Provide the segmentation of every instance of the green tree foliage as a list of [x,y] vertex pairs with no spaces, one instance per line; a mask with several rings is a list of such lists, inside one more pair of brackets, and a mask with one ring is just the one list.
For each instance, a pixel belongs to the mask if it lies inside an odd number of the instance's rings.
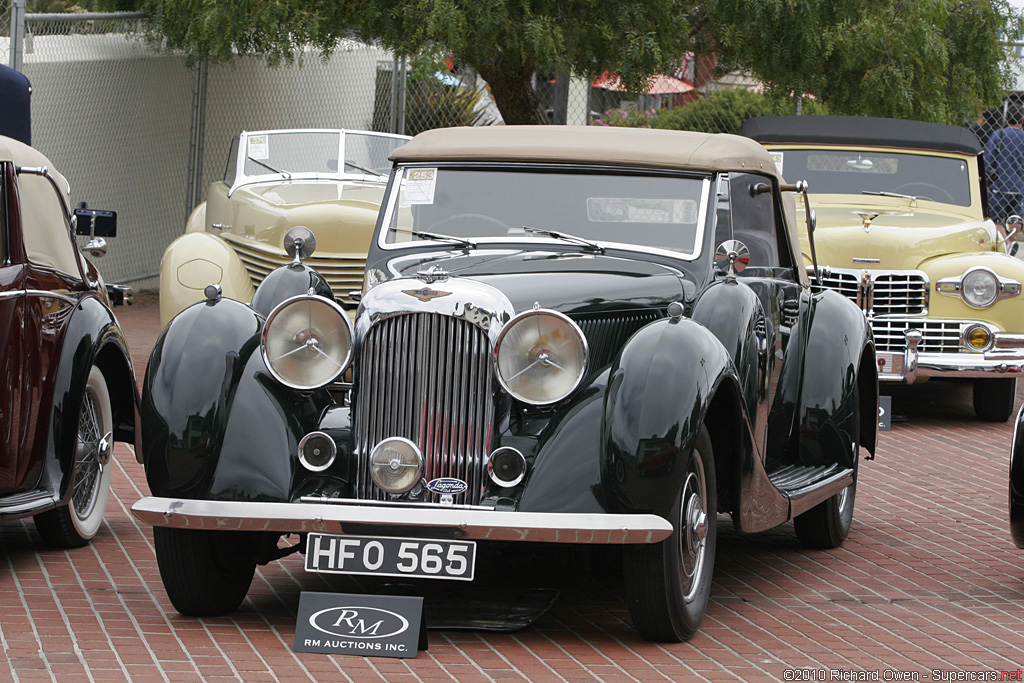
[[827,105],[833,113],[895,117],[954,123],[974,118],[983,107],[1000,101],[1011,83],[1003,37],[1019,35],[1020,19],[1004,0],[743,0],[711,0],[714,17],[725,18],[708,30],[715,36],[721,58],[743,65],[778,95],[808,93]]
[[1020,35],[1021,20],[1004,0],[518,0],[222,0],[94,0],[123,10],[138,5],[152,17],[156,41],[197,59],[228,60],[237,54],[261,55],[271,63],[290,62],[309,44],[327,56],[341,38],[357,35],[411,57],[449,53],[475,69],[489,84],[496,103],[507,123],[536,123],[542,120],[531,81],[535,73],[567,71],[586,78],[607,71],[618,72],[629,89],[641,92],[651,74],[672,72],[679,57],[688,50],[717,55],[719,64],[737,65],[766,83],[772,95],[810,94],[833,112],[959,123],[1000,100],[1011,82],[1002,37]]
[[362,0],[356,3],[327,0],[140,0],[168,48],[184,50],[193,57],[223,62],[236,54],[264,55],[270,63],[291,62],[301,46],[312,45],[328,55],[339,40],[355,32],[365,40],[376,41],[406,57],[447,51],[471,66],[489,83],[494,100],[507,123],[538,123],[542,119],[531,81],[535,72],[565,70],[587,77],[609,70],[620,74],[626,86],[639,90],[653,74],[672,71],[680,56],[690,47],[688,0],[518,0]]

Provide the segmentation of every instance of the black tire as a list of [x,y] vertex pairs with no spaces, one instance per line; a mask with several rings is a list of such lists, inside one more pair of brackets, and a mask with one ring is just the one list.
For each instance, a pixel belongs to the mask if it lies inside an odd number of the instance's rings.
[[112,472],[113,422],[109,392],[103,373],[96,367],[91,367],[79,409],[74,452],[67,457],[74,463],[69,475],[71,489],[70,500],[61,506],[35,516],[34,523],[45,542],[58,548],[73,548],[85,545],[97,534],[102,525],[105,508],[108,499]]
[[973,404],[977,418],[983,421],[1004,422],[1008,420],[1012,414],[1016,398],[1016,378],[1004,378],[994,379],[983,378],[973,380]]
[[697,632],[705,614],[711,587],[717,536],[717,496],[714,460],[710,437],[705,426],[701,426],[694,450],[687,462],[684,484],[672,508],[673,534],[661,543],[632,546],[624,549],[625,591],[634,626],[644,639],[661,642],[679,642],[689,639]]
[[855,385],[852,397],[854,406],[853,415],[854,432],[853,437],[853,456],[854,482],[838,493],[811,509],[794,518],[794,529],[801,544],[807,548],[822,549],[832,549],[840,547],[848,536],[852,525],[855,504],[857,465],[859,460],[860,436],[860,410],[859,391]]
[[254,576],[257,556],[262,538],[259,532],[201,530],[154,527],[154,543],[159,570],[166,592],[176,610],[184,615],[197,617],[222,615],[235,611],[245,597]]

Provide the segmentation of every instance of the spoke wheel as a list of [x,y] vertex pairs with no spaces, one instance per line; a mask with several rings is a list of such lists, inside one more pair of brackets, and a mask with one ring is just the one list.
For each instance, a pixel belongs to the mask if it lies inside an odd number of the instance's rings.
[[684,481],[672,510],[673,534],[661,543],[637,545],[627,548],[624,554],[626,593],[634,626],[643,637],[649,640],[665,642],[682,642],[696,633],[705,614],[710,591],[717,536],[717,492],[712,446],[706,428],[702,426],[687,464]]
[[73,464],[71,471],[71,492],[69,502],[55,509],[38,515],[34,518],[37,529],[47,542],[58,547],[77,547],[85,544],[96,535],[101,525],[108,497],[112,472],[113,422],[110,398],[105,378],[99,368],[92,367],[83,394],[79,411],[77,432],[72,454]]

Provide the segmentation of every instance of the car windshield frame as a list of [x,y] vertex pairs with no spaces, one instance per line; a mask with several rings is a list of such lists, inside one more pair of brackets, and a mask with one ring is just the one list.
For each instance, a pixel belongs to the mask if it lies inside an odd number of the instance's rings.
[[[241,187],[258,183],[303,180],[365,180],[385,183],[391,168],[390,161],[373,169],[360,165],[352,170],[346,170],[350,165],[341,161],[359,162],[346,156],[347,144],[357,138],[371,138],[395,141],[395,146],[389,152],[411,139],[409,136],[371,131],[340,129],[276,129],[257,131],[243,131],[238,137],[230,152],[234,154],[235,175],[228,192],[229,196]],[[297,171],[281,167],[278,173],[271,169],[274,165],[270,157],[254,158],[255,164],[261,168],[261,173],[246,173],[246,165],[251,156],[249,141],[255,136],[296,135],[295,134],[338,135],[337,151],[338,169],[334,171]]]
[[[581,244],[578,238],[588,241],[603,251],[611,250],[637,252],[689,262],[698,261],[703,255],[709,223],[708,215],[714,174],[710,172],[626,166],[594,165],[575,163],[535,163],[516,161],[487,161],[427,162],[418,161],[395,165],[377,225],[376,246],[388,253],[405,249],[443,246],[456,249],[467,247],[449,239],[443,228],[433,231],[424,228],[423,233],[437,232],[438,240],[420,239],[397,242],[388,241],[389,234],[395,229],[392,223],[406,171],[416,169],[478,170],[488,172],[514,172],[606,176],[611,175],[687,179],[701,182],[697,206],[693,250],[689,252],[663,247],[652,246],[631,242],[601,240],[575,230],[572,226],[546,223],[511,227],[523,229],[523,233],[500,236],[475,236],[451,235],[461,241],[469,240],[476,246],[496,247],[527,246],[532,249],[556,247],[592,251],[587,245]],[[552,231],[565,235],[559,238],[544,233]],[[530,228],[539,230],[530,234]]]
[[[782,154],[782,165],[776,158],[776,165],[780,175],[788,174],[808,182],[810,195],[843,195],[861,197],[874,197],[881,196],[898,197],[903,196],[920,201],[929,201],[963,210],[974,206],[974,173],[971,168],[969,156],[954,153],[882,147],[819,146],[807,144],[793,145],[769,144],[767,146],[771,155]],[[889,174],[883,169],[876,172],[894,178],[903,172],[899,168],[902,159],[925,160],[924,166],[934,169],[944,165],[963,164],[964,185],[958,189],[949,185],[943,186],[933,182],[914,171],[905,176],[900,176],[899,184],[891,182],[865,188],[852,182],[858,174],[868,178],[875,174],[871,170],[877,160],[883,158],[896,161],[896,170]],[[812,155],[831,155],[839,157],[851,157],[846,162],[853,170],[840,169],[808,171],[804,161],[796,170],[787,155],[796,153],[805,159]],[[909,186],[933,185],[943,191],[952,201],[908,189],[903,191],[897,188]],[[843,178],[841,184],[843,191],[836,191],[832,188],[821,189],[822,174],[835,173],[835,179]],[[854,164],[859,159],[871,160],[871,166],[859,167]]]

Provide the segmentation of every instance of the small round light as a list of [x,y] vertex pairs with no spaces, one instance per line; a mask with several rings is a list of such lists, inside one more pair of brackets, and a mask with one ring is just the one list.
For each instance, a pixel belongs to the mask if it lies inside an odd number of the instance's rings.
[[532,405],[544,405],[562,400],[575,390],[584,376],[588,353],[585,337],[577,324],[563,314],[554,311],[535,309],[519,314],[506,324],[499,335],[494,350],[497,374],[501,385],[516,399]]
[[337,452],[336,444],[326,433],[315,431],[307,434],[299,441],[298,450],[300,463],[307,469],[314,472],[319,472],[327,469],[334,462]]
[[422,474],[423,460],[420,450],[412,441],[401,437],[392,437],[382,441],[373,448],[370,457],[370,474],[376,485],[386,492],[396,494],[407,492],[419,482]]
[[498,485],[504,487],[510,487],[519,484],[525,476],[526,470],[526,460],[522,453],[513,447],[501,447],[492,452],[488,460],[487,469],[489,477]]
[[961,297],[969,305],[976,308],[984,308],[993,304],[997,299],[999,292],[999,281],[995,274],[985,268],[978,268],[967,272],[962,279],[961,290]]
[[988,329],[981,325],[974,325],[966,330],[964,336],[969,347],[975,350],[983,351],[988,349],[991,345],[993,339],[992,335]]
[[268,316],[262,332],[261,348],[267,367],[275,378],[291,388],[306,390],[322,387],[337,378],[346,368],[351,358],[353,332],[351,321],[340,306],[326,298],[314,295],[301,295],[286,300],[273,309]]

